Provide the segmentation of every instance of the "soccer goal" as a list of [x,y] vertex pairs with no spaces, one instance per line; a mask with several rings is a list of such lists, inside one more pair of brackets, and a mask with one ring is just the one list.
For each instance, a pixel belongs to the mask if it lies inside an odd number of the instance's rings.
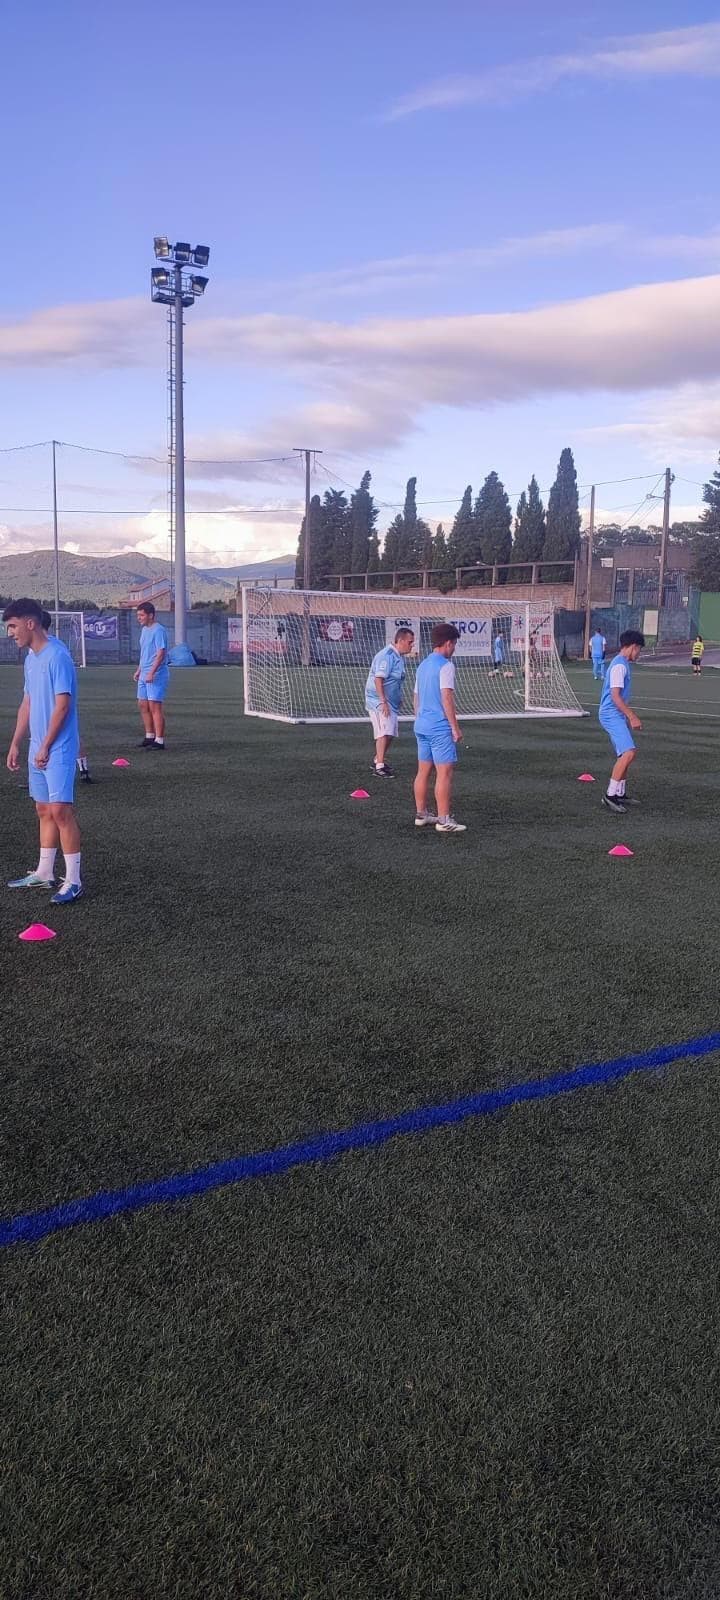
[[76,666],[86,668],[86,652],[84,626],[84,612],[52,611],[50,615],[52,620],[52,631],[56,636],[68,649]]
[[563,717],[586,715],[571,687],[556,650],[553,607],[535,602],[506,602],[413,594],[406,597],[379,593],[325,593],[309,591],[245,588],[243,592],[244,709],[247,714],[289,722],[357,722],[365,720],[365,685],[373,656],[394,639],[397,628],[409,625],[415,633],[415,654],[408,660],[401,717],[412,718],[415,664],[431,651],[431,629],[438,622],[453,622],[461,634],[455,651],[457,708],[460,718]]

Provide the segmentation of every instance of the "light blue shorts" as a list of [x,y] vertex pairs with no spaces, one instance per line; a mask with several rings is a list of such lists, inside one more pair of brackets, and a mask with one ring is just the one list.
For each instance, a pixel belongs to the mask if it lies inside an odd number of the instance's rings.
[[602,720],[601,724],[608,736],[618,757],[636,748],[629,726],[625,717],[619,715],[615,717],[610,717]]
[[447,731],[440,730],[429,735],[416,733],[418,752],[418,761],[423,762],[431,762],[436,766],[446,764],[453,764],[457,762],[457,747],[448,726]]
[[166,669],[157,673],[152,681],[148,683],[142,678],[138,680],[137,689],[137,700],[146,700],[152,702],[160,702],[164,701],[169,685],[169,670]]
[[76,768],[76,759],[65,751],[51,752],[46,769],[40,769],[35,766],[33,758],[34,752],[30,752],[28,772],[30,796],[34,801],[42,803],[73,803]]

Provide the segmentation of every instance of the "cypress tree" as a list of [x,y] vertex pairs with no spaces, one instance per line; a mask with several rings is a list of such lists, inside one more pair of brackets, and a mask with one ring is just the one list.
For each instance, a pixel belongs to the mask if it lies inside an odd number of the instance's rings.
[[[543,561],[572,561],[579,554],[581,519],[580,515],[576,473],[572,451],[566,447],[561,453],[556,478],[550,492],[543,549]],[[547,573],[547,581],[552,581],[553,575]]]
[[545,513],[536,478],[532,475],[527,494],[523,491],[517,506],[512,556],[513,561],[522,561],[533,562],[538,561],[542,558],[545,533]]
[[[378,512],[370,492],[371,474],[366,471],[357,490],[352,494],[350,504],[351,550],[351,563],[350,570],[355,574],[363,574],[368,570],[371,552],[371,544],[374,533]],[[358,577],[355,587],[362,587],[362,580]]]
[[[487,477],[477,498],[475,510],[483,562],[489,566],[509,563],[512,545],[511,533],[512,513],[507,493],[497,473],[493,471]],[[498,575],[501,582],[506,582],[507,572]]]
[[[472,495],[472,486],[468,485],[465,490],[448,539],[448,567],[453,569],[466,566],[473,566],[482,559],[481,548],[476,519],[473,508]],[[472,575],[466,575],[462,582],[472,582]]]

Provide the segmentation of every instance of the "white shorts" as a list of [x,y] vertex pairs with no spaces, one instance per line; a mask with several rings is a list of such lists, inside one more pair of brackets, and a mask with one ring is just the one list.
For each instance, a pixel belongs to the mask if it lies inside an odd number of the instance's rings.
[[391,710],[389,715],[385,716],[379,708],[371,708],[367,707],[372,725],[375,738],[388,737],[396,737],[398,733],[398,714]]

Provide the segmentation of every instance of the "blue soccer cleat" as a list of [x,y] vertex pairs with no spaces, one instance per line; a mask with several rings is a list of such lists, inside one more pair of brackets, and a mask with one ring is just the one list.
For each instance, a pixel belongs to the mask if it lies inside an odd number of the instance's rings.
[[83,894],[83,888],[81,884],[70,884],[61,889],[51,897],[51,904],[63,905],[68,904],[80,898]]
[[32,870],[22,877],[8,882],[7,887],[11,889],[24,888],[40,888],[51,889],[55,887],[55,882],[54,878],[45,879]]

